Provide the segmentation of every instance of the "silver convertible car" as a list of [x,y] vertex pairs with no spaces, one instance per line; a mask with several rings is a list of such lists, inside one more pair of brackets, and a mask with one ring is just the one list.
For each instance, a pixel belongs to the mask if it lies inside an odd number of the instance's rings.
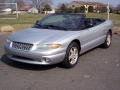
[[111,45],[112,31],[112,21],[108,20],[99,19],[95,18],[85,18],[87,17],[83,14],[62,14],[58,13],[60,14],[52,14],[45,17],[42,20],[36,21],[35,25],[31,28],[26,29],[19,32],[15,33],[8,38],[6,43],[5,46],[6,56],[11,60],[19,62],[31,64],[46,65],[50,65],[54,64],[61,63],[67,68],[70,68],[76,65],[78,61],[79,57],[79,55],[91,49],[101,45],[105,48],[107,48]]

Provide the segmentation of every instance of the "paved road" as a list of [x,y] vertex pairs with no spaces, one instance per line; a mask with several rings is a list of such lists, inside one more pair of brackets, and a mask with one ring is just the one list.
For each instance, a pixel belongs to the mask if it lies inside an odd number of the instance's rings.
[[[0,48],[0,55],[2,57],[0,61],[0,90],[120,90],[120,36],[115,36],[114,34],[112,46],[108,49],[97,48],[92,50],[85,54],[80,56],[80,58],[79,62],[76,67],[75,67],[71,69],[65,69],[58,65],[48,66],[40,66],[30,65],[13,62],[7,59],[3,56],[4,52],[2,48]],[[4,43],[6,37],[1,35],[0,36],[0,47],[3,45],[3,41]]]

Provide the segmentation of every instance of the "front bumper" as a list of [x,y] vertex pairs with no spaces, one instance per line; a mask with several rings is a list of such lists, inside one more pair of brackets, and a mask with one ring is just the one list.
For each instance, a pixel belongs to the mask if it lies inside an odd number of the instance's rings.
[[55,51],[44,51],[44,52],[39,50],[27,51],[18,50],[7,46],[5,46],[5,51],[8,58],[14,61],[25,63],[32,64],[46,65],[50,65],[59,63],[63,61],[65,56],[65,52]]

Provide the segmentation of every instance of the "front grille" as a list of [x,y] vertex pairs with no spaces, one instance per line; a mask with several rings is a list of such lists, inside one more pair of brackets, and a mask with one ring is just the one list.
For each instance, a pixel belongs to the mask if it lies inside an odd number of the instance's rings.
[[12,44],[12,48],[18,49],[19,50],[23,50],[28,51],[32,48],[33,44],[24,43],[18,42],[13,42]]

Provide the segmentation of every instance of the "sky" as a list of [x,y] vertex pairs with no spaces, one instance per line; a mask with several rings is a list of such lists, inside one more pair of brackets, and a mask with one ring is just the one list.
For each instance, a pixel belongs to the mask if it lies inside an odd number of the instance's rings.
[[[114,6],[118,6],[116,5],[120,4],[120,0],[79,0],[82,1],[89,1],[93,2],[93,1],[105,3],[109,3],[108,2]],[[53,4],[56,6],[61,3],[68,3],[72,1],[76,1],[74,0],[53,0]]]

